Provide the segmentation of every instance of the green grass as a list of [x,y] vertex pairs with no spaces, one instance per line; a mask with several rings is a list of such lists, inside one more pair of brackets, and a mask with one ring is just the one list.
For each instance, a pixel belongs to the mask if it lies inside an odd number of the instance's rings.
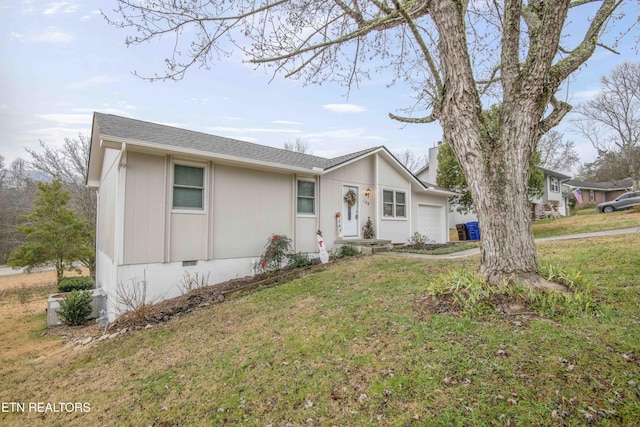
[[445,255],[459,252],[479,247],[479,241],[474,243],[458,243],[454,245],[439,248],[435,249],[415,249],[405,248],[401,247],[392,249],[393,252],[421,254],[432,255]]
[[326,425],[355,426],[457,425],[464,426],[509,425],[585,425],[591,420],[597,425],[637,425],[640,421],[640,341],[638,313],[640,294],[639,238],[619,236],[576,242],[546,242],[539,245],[540,261],[582,271],[584,278],[595,285],[594,294],[601,312],[549,320],[540,318],[486,316],[471,318],[435,314],[422,321],[415,309],[429,281],[452,268],[477,268],[478,256],[463,260],[421,260],[382,256],[354,258],[323,271],[189,314],[148,330],[141,330],[56,359],[23,360],[1,368],[0,401],[75,401],[91,403],[91,412],[80,414],[0,414],[1,425]]
[[609,214],[597,213],[596,209],[585,209],[578,211],[577,215],[555,219],[549,219],[534,222],[533,227],[534,237],[539,238],[552,237],[578,233],[584,233],[635,227],[640,227],[640,214],[629,210],[616,212]]

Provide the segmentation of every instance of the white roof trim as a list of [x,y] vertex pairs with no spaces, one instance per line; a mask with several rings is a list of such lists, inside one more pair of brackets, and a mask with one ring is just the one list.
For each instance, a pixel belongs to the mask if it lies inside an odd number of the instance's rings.
[[220,160],[233,163],[257,166],[269,169],[273,169],[283,171],[303,172],[318,175],[322,173],[323,169],[315,167],[311,169],[300,167],[282,165],[282,164],[249,159],[242,157],[221,154],[198,150],[152,143],[144,141],[112,136],[101,133],[101,139],[111,142],[126,144],[130,150],[131,147],[139,147],[158,152],[167,153],[175,153],[213,160]]

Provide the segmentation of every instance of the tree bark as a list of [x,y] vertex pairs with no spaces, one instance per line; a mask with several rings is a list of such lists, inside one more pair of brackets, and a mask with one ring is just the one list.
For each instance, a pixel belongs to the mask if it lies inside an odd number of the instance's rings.
[[[465,174],[479,220],[479,226],[482,236],[480,273],[490,284],[497,284],[505,280],[524,282],[536,286],[544,286],[538,274],[538,265],[533,236],[527,188],[530,166],[536,143],[541,134],[539,123],[542,113],[537,99],[526,99],[520,102],[517,96],[506,96],[496,123],[491,123],[491,118],[483,116],[481,103],[475,85],[465,37],[463,7],[458,3],[444,0],[434,2],[431,12],[440,35],[440,55],[444,73],[444,91],[439,115],[445,138],[451,145]],[[508,79],[512,87],[517,88],[521,84],[516,77]]]

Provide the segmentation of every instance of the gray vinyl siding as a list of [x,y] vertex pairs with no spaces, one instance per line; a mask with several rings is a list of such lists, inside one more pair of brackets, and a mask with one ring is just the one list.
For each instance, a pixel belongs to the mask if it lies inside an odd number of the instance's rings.
[[404,192],[406,205],[406,217],[402,218],[387,218],[381,215],[379,238],[391,240],[394,243],[405,243],[411,234],[412,201],[411,186],[411,182],[407,179],[406,175],[397,170],[391,163],[384,160],[381,156],[378,165],[379,189],[380,197],[377,208],[378,212],[382,212],[382,198],[384,189],[396,192]]
[[283,174],[232,166],[216,164],[213,169],[214,176],[213,201],[213,255],[215,259],[259,256],[263,251],[268,238],[273,234],[284,234],[291,238],[294,238],[294,180],[291,174]]
[[118,188],[118,172],[117,161],[118,151],[114,150],[106,149],[104,158],[100,183],[97,230],[97,249],[102,252],[112,260],[115,260],[115,235],[116,211]]
[[124,231],[124,264],[164,262],[165,226],[165,214],[166,208],[165,197],[166,180],[165,176],[166,164],[165,156],[128,152],[126,164],[127,173],[126,177]]

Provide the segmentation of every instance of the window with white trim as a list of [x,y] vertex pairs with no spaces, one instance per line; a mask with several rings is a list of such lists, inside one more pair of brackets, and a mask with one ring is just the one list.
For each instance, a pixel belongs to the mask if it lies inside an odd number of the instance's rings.
[[383,217],[388,218],[406,218],[406,193],[404,192],[389,190],[383,190]]
[[315,182],[307,180],[297,180],[297,213],[304,215],[315,215]]
[[174,164],[173,200],[173,209],[181,209],[204,210],[204,167],[191,166],[180,164]]
[[595,201],[595,191],[593,190],[589,190],[589,201]]
[[557,178],[553,177],[551,177],[550,180],[550,187],[551,191],[555,192],[559,192],[559,181]]

